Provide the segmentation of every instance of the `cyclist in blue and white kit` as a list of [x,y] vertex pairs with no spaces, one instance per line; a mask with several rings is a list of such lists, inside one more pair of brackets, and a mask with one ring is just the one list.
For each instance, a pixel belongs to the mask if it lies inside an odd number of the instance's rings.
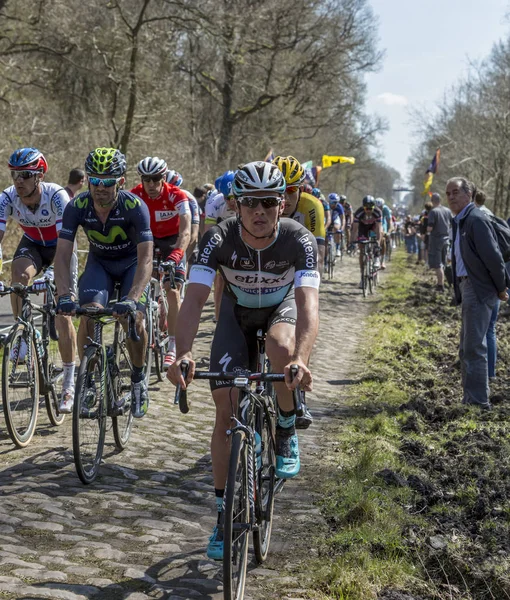
[[[256,332],[260,327],[267,332],[266,350],[274,372],[286,372],[287,384],[275,384],[278,399],[279,411],[276,435],[277,455],[276,475],[285,479],[296,476],[300,469],[298,441],[295,429],[295,415],[291,390],[300,385],[303,390],[311,390],[312,376],[307,366],[318,328],[318,290],[320,278],[317,263],[317,246],[314,236],[303,226],[292,219],[282,218],[285,180],[281,171],[271,163],[255,162],[244,165],[236,172],[233,187],[238,206],[238,216],[226,220],[209,230],[201,241],[197,263],[191,269],[187,293],[178,318],[176,335],[177,359],[166,375],[175,384],[180,383],[184,388],[193,378],[195,363],[192,358],[192,346],[200,321],[201,313],[217,271],[221,273],[225,283],[220,315],[211,349],[210,367],[211,371],[251,369],[256,348]],[[211,382],[212,393],[216,408],[216,421],[211,444],[214,483],[218,510],[218,524],[215,528],[208,547],[208,557],[221,560],[223,554],[223,534],[221,524],[221,510],[229,459],[229,443],[225,434],[231,425],[231,382],[219,381]],[[186,384],[181,376],[180,365],[183,359],[189,360],[190,366]],[[300,367],[295,380],[290,380],[290,366],[293,362]]]
[[[340,200],[340,196],[336,193],[330,193],[328,197],[329,204],[331,208],[331,213],[332,213],[330,230],[336,233],[340,233],[344,231],[345,223],[345,212]],[[335,235],[336,251],[336,256],[341,257],[341,244],[340,235]]]
[[390,208],[386,204],[384,198],[376,198],[375,201],[376,206],[378,207],[382,214],[382,228],[381,251],[381,261],[380,268],[385,269],[386,244],[391,243],[390,235],[393,229],[392,213]]
[[[41,152],[35,148],[21,148],[12,153],[8,164],[14,184],[3,191],[0,195],[0,244],[3,240],[8,220],[12,219],[20,225],[23,231],[23,235],[13,257],[11,284],[29,285],[31,281],[42,269],[51,265],[55,257],[58,235],[61,228],[64,209],[69,202],[69,196],[60,185],[43,181],[48,166],[45,158]],[[74,397],[74,383],[75,349],[71,342],[74,330],[71,318],[59,316],[55,322],[59,335],[59,349],[63,363],[62,395],[60,401],[60,410],[64,413]],[[76,254],[72,251],[66,268],[71,281],[71,287],[75,290],[77,277],[77,265]],[[12,316],[17,317],[21,309],[21,297],[11,294]],[[26,344],[23,339],[18,358],[23,359],[26,353]]]
[[[207,198],[205,209],[205,226],[204,231],[207,232],[211,227],[236,214],[236,201],[232,189],[232,185],[234,178],[234,171],[228,170],[215,180],[215,187],[217,191]],[[219,274],[215,279],[213,292],[215,308],[215,320],[218,321],[222,294],[223,296],[224,285],[222,277]]]

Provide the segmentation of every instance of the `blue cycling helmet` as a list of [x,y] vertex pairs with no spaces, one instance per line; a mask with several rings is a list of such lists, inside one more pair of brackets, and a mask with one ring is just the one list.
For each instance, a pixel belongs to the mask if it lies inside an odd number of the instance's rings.
[[235,173],[233,171],[229,170],[215,180],[215,188],[226,198],[233,195],[232,185],[234,178]]
[[11,170],[15,170],[22,171],[20,170],[36,171],[46,173],[48,167],[46,159],[40,151],[35,148],[30,147],[26,148],[21,148],[14,151],[10,157],[8,163],[8,168]]
[[320,199],[321,192],[320,189],[315,187],[315,188],[312,189],[312,195],[319,199]]
[[330,193],[328,196],[328,201],[331,203],[338,203],[340,200],[340,198],[338,194],[336,193]]

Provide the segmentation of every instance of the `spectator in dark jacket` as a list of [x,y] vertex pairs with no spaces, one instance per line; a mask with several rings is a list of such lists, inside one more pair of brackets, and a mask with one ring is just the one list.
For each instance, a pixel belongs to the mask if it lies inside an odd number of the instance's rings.
[[446,193],[450,209],[454,215],[452,264],[454,277],[455,298],[462,306],[462,321],[459,353],[461,365],[463,392],[463,403],[477,405],[481,408],[490,410],[488,376],[488,361],[486,335],[490,324],[492,313],[498,299],[506,301],[508,297],[505,264],[498,245],[496,236],[488,217],[471,202],[475,186],[464,177],[454,177],[447,182]]

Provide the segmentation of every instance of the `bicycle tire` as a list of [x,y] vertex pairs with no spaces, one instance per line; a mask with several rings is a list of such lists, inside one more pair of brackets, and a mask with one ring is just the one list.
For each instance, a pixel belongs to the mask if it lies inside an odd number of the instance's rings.
[[[90,345],[85,350],[79,369],[76,388],[73,415],[73,451],[76,470],[81,481],[85,484],[93,483],[98,474],[102,457],[106,432],[107,404],[106,379],[104,350]],[[95,389],[97,384],[100,389]]]
[[224,500],[224,542],[223,565],[223,587],[225,600],[239,600],[243,599],[246,580],[250,519],[250,510],[248,494],[248,452],[246,439],[241,431],[235,431],[232,437],[232,442],[227,481]]
[[[37,420],[39,405],[39,371],[37,362],[35,345],[33,337],[22,324],[16,324],[11,331],[3,350],[2,373],[2,405],[7,428],[10,438],[17,447],[24,448],[29,444],[34,434]],[[27,345],[27,351],[23,362],[18,360],[22,339]],[[27,389],[27,394],[16,391]],[[16,358],[11,361],[11,351]]]
[[265,561],[268,553],[271,536],[275,494],[276,468],[275,423],[275,419],[271,417],[270,411],[266,405],[263,410],[259,409],[255,417],[257,431],[261,436],[262,453],[261,458],[261,467],[256,472],[257,487],[256,516],[257,526],[253,532],[253,541],[255,558],[259,564]]
[[59,400],[62,390],[63,370],[63,366],[57,342],[49,339],[45,357],[43,361],[44,374],[49,386],[44,396],[46,409],[50,422],[55,426],[59,426],[65,421],[65,414],[59,412],[58,408]]
[[373,265],[372,258],[373,257],[369,256],[367,262],[367,276],[368,290],[369,294],[373,294]]
[[367,260],[366,253],[363,254],[362,263],[361,275],[362,289],[362,293],[364,298],[366,298],[367,294],[367,285],[368,281],[367,270]]
[[131,434],[133,423],[133,415],[131,409],[131,377],[132,365],[127,348],[125,332],[118,321],[115,326],[114,343],[114,349],[115,372],[112,378],[115,396],[118,402],[122,405],[124,412],[120,415],[112,415],[112,428],[116,446],[119,451],[124,450],[128,443]]
[[334,275],[335,258],[335,245],[330,241],[329,245],[328,246],[328,273],[329,279],[332,279]]

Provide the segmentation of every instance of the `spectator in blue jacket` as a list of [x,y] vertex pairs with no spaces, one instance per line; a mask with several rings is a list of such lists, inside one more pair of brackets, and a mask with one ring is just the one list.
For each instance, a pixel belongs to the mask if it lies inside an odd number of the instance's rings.
[[454,177],[447,182],[446,191],[449,207],[453,214],[453,243],[452,262],[454,281],[455,298],[462,308],[462,321],[459,353],[461,365],[463,392],[463,403],[477,405],[484,410],[490,410],[489,392],[487,342],[486,335],[490,325],[493,310],[499,300],[507,301],[507,277],[504,261],[498,246],[496,235],[487,215],[480,210],[472,201],[476,186],[463,177]]

